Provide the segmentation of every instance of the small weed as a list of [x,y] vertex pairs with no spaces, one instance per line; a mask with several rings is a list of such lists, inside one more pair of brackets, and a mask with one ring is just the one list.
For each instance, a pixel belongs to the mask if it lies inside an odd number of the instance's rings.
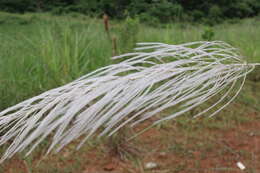
[[110,137],[109,136],[106,142],[106,145],[109,152],[112,157],[117,157],[121,160],[135,160],[140,156],[140,152],[139,149],[134,146],[133,143],[127,141],[127,140],[130,135],[128,134],[132,132],[127,128],[122,128],[118,133],[114,134]]
[[208,27],[206,28],[205,28],[203,33],[202,34],[202,39],[205,40],[209,41],[213,40],[214,36],[215,36],[215,32],[214,32],[213,28]]
[[121,27],[119,35],[120,52],[126,52],[131,50],[135,45],[137,41],[138,31],[139,33],[140,26],[138,18],[135,18],[127,17],[122,26]]

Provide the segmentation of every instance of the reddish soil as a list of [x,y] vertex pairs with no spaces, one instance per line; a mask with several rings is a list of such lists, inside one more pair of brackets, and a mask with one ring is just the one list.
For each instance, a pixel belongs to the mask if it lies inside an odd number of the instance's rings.
[[[165,151],[170,144],[165,141],[165,135],[170,137],[172,129],[159,129],[153,128],[147,131],[138,138],[139,143],[138,146],[142,148],[146,148],[146,151],[141,155],[143,165],[148,162],[154,162],[158,164],[158,167],[149,171],[144,168],[140,168],[134,167],[132,163],[123,161],[117,158],[114,158],[100,169],[96,169],[92,171],[86,171],[83,173],[98,173],[98,171],[111,172],[121,172],[124,170],[129,170],[126,172],[178,172],[183,173],[196,172],[200,173],[223,172],[231,173],[248,172],[260,172],[260,121],[257,120],[237,125],[236,127],[223,130],[209,130],[203,134],[203,132],[197,136],[193,137],[187,137],[179,135],[173,135],[172,138],[178,137],[178,144],[184,146],[177,151],[173,152],[169,151]],[[246,168],[243,172],[237,165],[238,161],[245,165]],[[202,147],[195,147],[192,145],[198,145],[199,143]],[[212,147],[207,148],[209,143]],[[253,114],[249,115],[250,116],[256,116]],[[173,147],[174,143],[172,143]]]

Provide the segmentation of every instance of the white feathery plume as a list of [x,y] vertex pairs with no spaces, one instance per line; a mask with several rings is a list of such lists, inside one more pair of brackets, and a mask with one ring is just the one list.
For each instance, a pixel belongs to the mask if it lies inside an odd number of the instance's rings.
[[55,89],[50,90],[0,112],[0,145],[11,142],[2,158],[2,161],[25,149],[29,149],[27,155],[30,154],[47,136],[51,143],[47,153],[54,149],[58,152],[65,146],[75,139],[83,136],[82,141],[79,145],[79,147],[92,136],[107,136],[111,135],[126,125],[134,126],[143,121],[148,119],[162,111],[172,107],[176,108],[176,111],[169,115],[159,118],[154,124],[167,120],[172,119],[187,112],[200,105],[217,95],[222,96],[212,105],[198,113],[195,117],[206,113],[217,107],[209,116],[213,116],[225,107],[237,96],[243,85],[247,74],[252,71],[257,64],[247,64],[243,59],[236,49],[225,43],[220,41],[206,42],[201,41],[177,45],[171,45],[159,43],[139,43],[140,48],[135,49],[139,52],[131,53],[112,58],[117,59],[128,58],[117,64],[111,65],[101,68],[70,83]]

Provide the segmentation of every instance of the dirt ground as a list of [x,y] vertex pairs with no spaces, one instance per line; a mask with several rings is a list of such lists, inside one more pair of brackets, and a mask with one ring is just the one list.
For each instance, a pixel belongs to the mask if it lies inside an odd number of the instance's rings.
[[[23,160],[19,155],[5,162],[1,167],[0,172],[7,173],[27,173],[50,172],[93,173],[188,173],[192,172],[199,173],[213,173],[217,172],[226,173],[238,173],[242,172],[255,173],[260,172],[260,118],[259,113],[253,112],[245,116],[250,119],[244,120],[239,120],[228,122],[226,126],[204,126],[199,120],[192,123],[183,124],[177,121],[172,121],[163,126],[152,128],[148,130],[133,140],[127,142],[110,144],[106,143],[97,145],[94,144],[90,147],[76,151],[68,147],[60,153],[44,157],[42,150],[36,151],[33,157]],[[149,162],[157,163],[155,167],[147,170],[146,166]],[[244,170],[240,169],[237,165],[238,161],[245,166]],[[223,124],[227,120],[213,120]]]

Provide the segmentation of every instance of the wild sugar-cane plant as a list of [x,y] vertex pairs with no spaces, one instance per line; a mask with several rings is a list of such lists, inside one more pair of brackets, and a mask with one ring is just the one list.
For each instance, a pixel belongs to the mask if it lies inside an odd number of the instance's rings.
[[213,104],[206,107],[195,115],[195,117],[205,114],[212,116],[219,112],[233,100],[239,93],[245,81],[247,74],[253,70],[257,64],[247,64],[237,50],[228,44],[220,41],[216,41],[208,42],[201,41],[176,45],[171,45],[160,43],[139,43],[139,47],[135,53],[130,53],[112,58],[115,59],[127,58],[120,63],[110,65],[99,69],[61,87],[50,90],[30,99],[24,101],[1,112],[0,113],[0,131],[2,135],[0,138],[0,145],[10,142],[9,146],[2,157],[1,162],[28,148],[27,156],[46,138],[51,139],[47,153],[53,150],[57,152],[74,140],[80,137],[81,141],[77,148],[82,146],[90,137],[110,136],[126,125],[133,127],[167,109],[173,107],[175,108],[171,114],[159,118],[154,124],[175,118],[201,105],[216,96],[220,96]]

